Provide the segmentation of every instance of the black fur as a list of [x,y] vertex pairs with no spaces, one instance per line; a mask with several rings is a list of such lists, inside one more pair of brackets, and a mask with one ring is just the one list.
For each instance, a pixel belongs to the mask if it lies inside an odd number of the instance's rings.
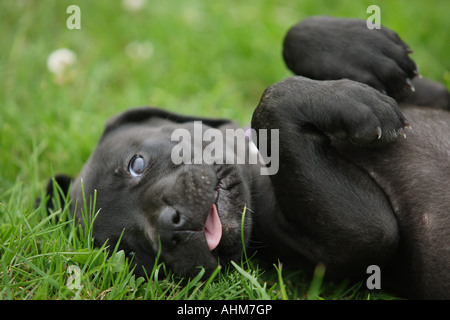
[[[152,267],[156,253],[160,248],[162,261],[180,275],[192,275],[198,272],[197,265],[203,265],[209,274],[218,263],[240,258],[241,250],[240,230],[242,211],[246,206],[245,237],[249,250],[256,250],[259,258],[271,261],[280,259],[288,266],[301,268],[325,263],[328,277],[361,277],[373,263],[382,269],[382,286],[412,298],[450,298],[450,189],[446,186],[450,180],[450,97],[445,87],[429,80],[417,78],[417,68],[408,55],[412,52],[396,33],[386,28],[369,30],[363,20],[314,17],[303,21],[289,31],[284,42],[284,57],[287,65],[298,75],[278,82],[266,89],[252,117],[252,129],[279,129],[279,172],[271,176],[259,175],[259,165],[174,165],[170,160],[171,134],[177,127],[192,130],[193,120],[201,120],[210,128],[237,128],[232,122],[177,115],[153,108],[132,109],[109,121],[97,148],[73,184],[71,195],[73,205],[81,200],[81,178],[88,196],[98,190],[97,207],[101,211],[94,225],[94,236],[100,244],[108,239],[113,246],[125,228],[121,248],[134,255],[137,273]],[[212,203],[216,203],[223,228],[223,237],[218,247],[212,251],[207,248],[202,228]],[[147,164],[144,173],[138,180],[131,176],[127,166],[136,154],[142,156]],[[65,177],[62,184],[69,187]],[[81,218],[80,209],[75,214]]]

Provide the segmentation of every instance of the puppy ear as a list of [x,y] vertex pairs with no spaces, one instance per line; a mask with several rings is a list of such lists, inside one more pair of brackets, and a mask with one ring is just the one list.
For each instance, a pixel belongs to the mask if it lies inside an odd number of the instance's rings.
[[[70,188],[71,183],[73,178],[67,175],[59,174],[53,178],[48,181],[46,188],[46,197],[45,195],[47,214],[54,210],[57,203],[59,207],[63,208]],[[41,198],[36,199],[36,207],[40,206],[41,202]]]
[[152,118],[159,118],[169,120],[176,123],[180,123],[196,121],[201,121],[205,124],[212,127],[217,128],[226,126],[227,127],[231,127],[235,126],[233,122],[226,119],[215,119],[180,115],[153,107],[141,107],[128,110],[110,119],[106,125],[102,138],[123,125],[134,123],[138,124],[149,120]]

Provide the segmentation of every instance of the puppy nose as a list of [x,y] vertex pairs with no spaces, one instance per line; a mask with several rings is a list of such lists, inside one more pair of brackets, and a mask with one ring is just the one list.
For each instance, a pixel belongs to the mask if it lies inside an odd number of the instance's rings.
[[165,207],[160,215],[159,220],[160,228],[166,229],[170,229],[178,227],[182,223],[181,219],[181,215],[179,211],[172,207]]
[[172,207],[166,206],[162,211],[158,219],[158,229],[162,245],[171,247],[176,245],[185,238],[185,232],[183,232],[185,229],[185,218],[183,214],[179,211]]

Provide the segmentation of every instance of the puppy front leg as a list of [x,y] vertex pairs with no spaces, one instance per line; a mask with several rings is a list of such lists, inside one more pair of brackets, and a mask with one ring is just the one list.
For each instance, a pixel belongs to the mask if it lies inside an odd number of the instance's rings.
[[256,223],[261,238],[288,260],[302,256],[314,264],[321,262],[326,263],[328,276],[349,276],[362,275],[370,264],[382,266],[388,261],[397,247],[398,239],[397,221],[384,194],[367,173],[345,159],[332,147],[331,138],[339,137],[363,145],[390,143],[397,138],[399,130],[408,125],[394,100],[363,84],[347,80],[333,81],[316,81],[301,77],[291,77],[271,86],[264,93],[253,115],[252,126],[257,132],[261,129],[279,129],[279,170],[277,174],[270,176],[274,192],[281,214],[267,214]]

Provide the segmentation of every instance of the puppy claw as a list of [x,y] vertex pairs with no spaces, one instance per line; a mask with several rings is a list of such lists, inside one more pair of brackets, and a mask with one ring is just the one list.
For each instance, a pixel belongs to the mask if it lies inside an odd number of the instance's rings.
[[410,123],[406,121],[405,120],[403,128],[407,128],[407,129],[412,131],[412,127]]
[[415,70],[413,71],[415,72],[413,72],[415,76],[416,76],[420,79],[422,79],[422,76],[417,69]]
[[380,140],[382,136],[382,131],[381,127],[377,127],[376,131],[377,133],[377,139]]
[[408,86],[412,92],[415,92],[415,88],[411,80],[412,79],[407,78],[406,81],[406,82]]
[[412,54],[415,52],[413,50],[408,47],[406,47],[406,51],[408,54]]
[[406,140],[406,134],[403,128],[401,128],[398,130],[398,134],[399,134],[405,138]]

